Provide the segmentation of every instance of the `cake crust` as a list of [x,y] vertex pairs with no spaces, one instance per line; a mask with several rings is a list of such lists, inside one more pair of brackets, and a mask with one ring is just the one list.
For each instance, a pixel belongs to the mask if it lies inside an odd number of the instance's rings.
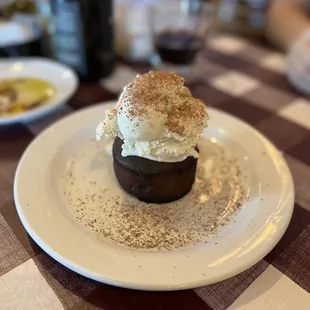
[[165,203],[177,200],[186,195],[191,189],[194,182],[197,163],[197,159],[193,157],[189,157],[183,161],[174,163],[158,162],[136,156],[123,157],[121,154],[123,141],[117,137],[114,142],[113,147],[114,170],[118,182],[125,191],[143,201],[155,203]]

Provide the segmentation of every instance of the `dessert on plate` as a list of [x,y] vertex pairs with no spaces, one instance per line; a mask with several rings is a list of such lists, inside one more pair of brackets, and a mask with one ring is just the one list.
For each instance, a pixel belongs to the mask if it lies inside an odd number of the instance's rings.
[[150,72],[143,75],[137,75],[136,79],[124,89],[115,108],[106,112],[106,116],[96,129],[97,140],[114,138],[113,151],[114,169],[117,180],[124,190],[143,201],[158,203],[170,202],[181,198],[187,194],[191,189],[195,179],[197,160],[199,156],[197,141],[203,130],[207,125],[208,116],[204,104],[200,100],[193,97],[188,88],[184,86],[184,79],[176,74],[165,72]]

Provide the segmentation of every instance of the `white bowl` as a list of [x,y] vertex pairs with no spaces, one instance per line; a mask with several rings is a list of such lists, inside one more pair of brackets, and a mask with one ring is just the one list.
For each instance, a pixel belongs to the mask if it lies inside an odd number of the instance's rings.
[[[249,177],[247,187],[249,191],[248,198],[232,224],[222,229],[216,237],[196,246],[168,252],[155,251],[140,251],[99,240],[76,223],[69,210],[68,202],[63,195],[62,175],[70,160],[90,139],[94,138],[96,125],[111,105],[105,104],[81,110],[57,122],[38,136],[27,149],[20,162],[16,174],[14,188],[14,198],[19,216],[26,230],[38,245],[56,260],[74,271],[92,279],[113,285],[135,289],[150,290],[173,290],[197,287],[223,280],[235,275],[252,266],[265,256],[277,243],[285,232],[292,215],[294,200],[294,188],[290,172],[282,156],[270,142],[253,128],[240,120],[212,108],[207,109],[210,115],[209,126],[202,135],[206,138],[218,141],[240,161]],[[99,157],[103,163],[96,166],[92,159],[94,154],[87,152],[80,160],[90,169],[80,173],[85,176],[75,180],[84,188],[95,175],[99,178],[96,183],[100,188],[109,183],[111,190],[120,190],[112,172],[112,158]],[[104,197],[108,202],[111,195],[107,192]],[[187,200],[183,200],[185,209]]]
[[78,79],[76,73],[70,68],[62,64],[52,60],[41,58],[17,58],[15,59],[4,59],[0,60],[0,79],[23,78],[27,77],[38,78],[48,81],[55,89],[55,94],[48,103],[28,111],[26,111],[16,115],[0,116],[0,125],[6,125],[21,122],[28,122],[43,116],[53,111],[61,105],[63,105],[74,93],[78,85]]

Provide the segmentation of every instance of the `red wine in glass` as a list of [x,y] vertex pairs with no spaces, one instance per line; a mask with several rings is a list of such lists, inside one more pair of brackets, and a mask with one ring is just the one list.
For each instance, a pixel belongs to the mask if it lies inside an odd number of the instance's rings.
[[166,30],[155,35],[155,47],[162,61],[165,62],[176,65],[190,65],[194,60],[198,51],[202,48],[203,44],[203,39],[196,34],[188,30]]

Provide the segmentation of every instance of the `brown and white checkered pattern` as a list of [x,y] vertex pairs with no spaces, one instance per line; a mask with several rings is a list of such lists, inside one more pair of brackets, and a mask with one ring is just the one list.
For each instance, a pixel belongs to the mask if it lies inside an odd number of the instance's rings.
[[206,71],[202,79],[191,86],[192,94],[204,100],[209,105],[215,106],[248,122],[268,137],[284,153],[293,175],[296,188],[296,202],[292,220],[285,235],[276,247],[261,261],[243,273],[225,281],[193,290],[174,292],[139,292],[104,285],[78,275],[59,264],[42,251],[29,237],[22,226],[15,209],[12,190],[14,174],[19,158],[30,141],[47,125],[74,110],[102,101],[116,99],[123,85],[133,78],[137,72],[147,72],[149,67],[142,65],[130,66],[120,65],[112,77],[97,84],[82,84],[74,97],[68,104],[53,115],[31,124],[0,128],[0,309],[24,310],[59,309],[102,309],[109,310],[132,309],[136,310],[167,309],[212,309],[216,310],[233,309],[287,309],[310,309],[310,183],[310,102],[288,84],[283,74],[284,60],[282,55],[253,45],[235,37],[220,35],[209,40],[209,46],[200,59],[200,68]]

